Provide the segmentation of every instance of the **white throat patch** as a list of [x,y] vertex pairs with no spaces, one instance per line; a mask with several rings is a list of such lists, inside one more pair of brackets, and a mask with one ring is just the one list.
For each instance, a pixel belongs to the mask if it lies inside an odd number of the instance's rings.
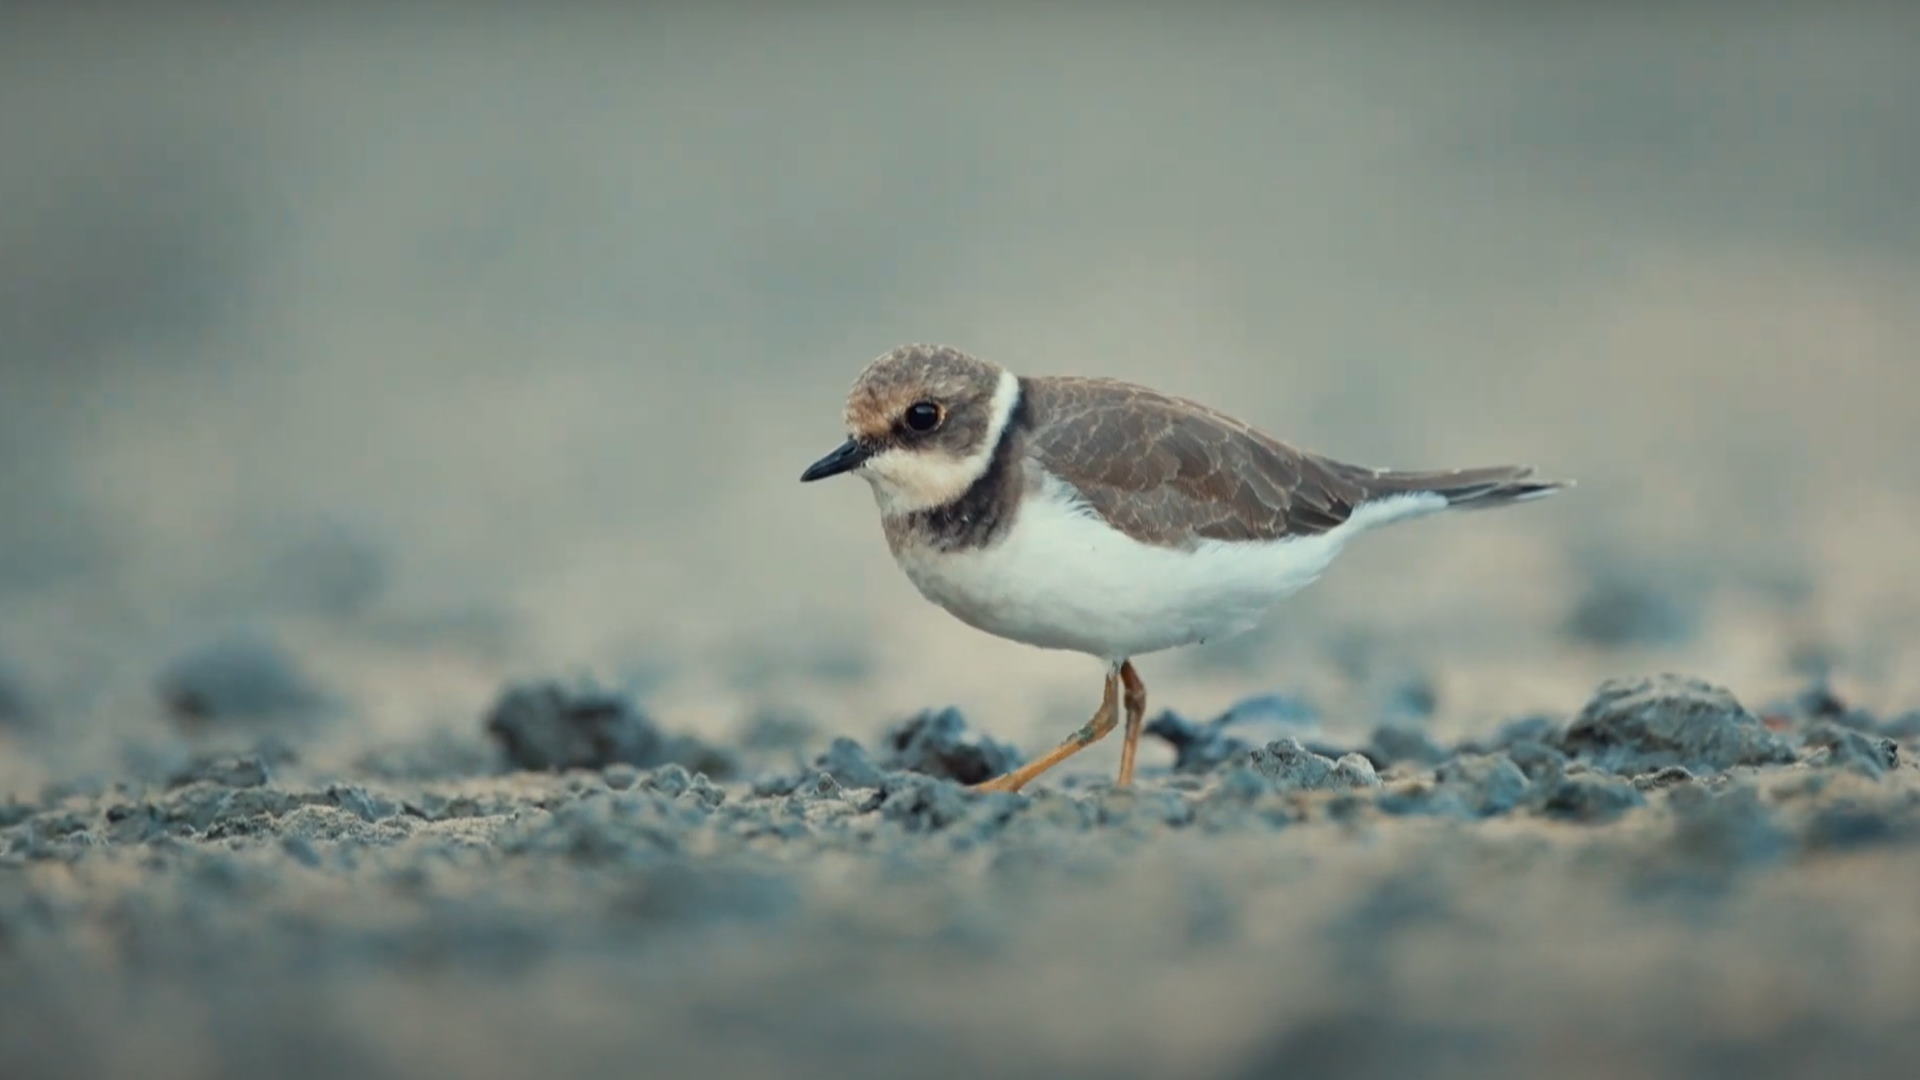
[[1019,398],[1019,380],[1012,372],[1002,370],[991,402],[989,427],[979,447],[966,456],[956,456],[941,450],[893,448],[869,458],[857,472],[870,483],[882,514],[889,516],[903,515],[944,505],[964,494],[987,470]]

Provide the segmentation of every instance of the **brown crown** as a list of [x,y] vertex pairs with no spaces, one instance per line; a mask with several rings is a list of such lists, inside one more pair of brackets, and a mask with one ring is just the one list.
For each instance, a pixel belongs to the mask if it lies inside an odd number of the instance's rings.
[[893,430],[905,410],[917,401],[933,401],[955,416],[984,408],[998,385],[1001,367],[950,347],[930,345],[904,345],[878,357],[860,374],[849,394],[844,415],[849,432],[857,437],[880,440]]

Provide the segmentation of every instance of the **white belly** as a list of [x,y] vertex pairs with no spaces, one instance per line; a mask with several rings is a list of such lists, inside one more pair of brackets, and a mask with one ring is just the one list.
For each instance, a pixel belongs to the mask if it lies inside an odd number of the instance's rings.
[[1108,526],[1075,498],[1067,486],[1050,478],[1040,490],[1030,491],[1007,533],[990,547],[954,552],[907,545],[896,556],[920,592],[969,624],[1000,636],[1041,647],[1072,649],[1112,661],[1249,630],[1276,602],[1316,579],[1350,537],[1371,526],[1444,507],[1445,499],[1428,495],[1402,497],[1364,506],[1338,528],[1316,536],[1265,542],[1206,541],[1192,551],[1143,544]]

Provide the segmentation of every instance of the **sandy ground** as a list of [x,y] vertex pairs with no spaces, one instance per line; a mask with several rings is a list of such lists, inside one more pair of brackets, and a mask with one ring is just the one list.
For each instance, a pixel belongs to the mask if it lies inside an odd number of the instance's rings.
[[[1647,13],[1196,10],[1184,17],[710,10],[571,5],[544,15],[52,8],[0,18],[0,1072],[12,1076],[513,1075],[697,1068],[714,1075],[1906,1075],[1920,1050],[1920,786],[1920,586],[1910,539],[1920,533],[1920,152],[1912,135],[1915,17],[1889,6],[1753,9],[1697,4]],[[1308,448],[1406,468],[1525,460],[1581,486],[1541,505],[1422,522],[1366,538],[1254,635],[1142,661],[1159,724],[1136,791],[1107,791],[1117,749],[1100,745],[1022,798],[976,798],[940,775],[1039,752],[1087,717],[1099,693],[1095,662],[989,639],[924,604],[887,559],[869,498],[856,482],[800,487],[798,470],[837,441],[841,393],[870,356],[907,340],[947,340],[1024,371],[1115,374],[1215,403]],[[951,708],[958,717],[896,748],[900,723]],[[1681,672],[1622,705],[1601,688]]]
[[[1659,1075],[1900,1075],[1916,1049],[1911,1022],[1920,943],[1908,898],[1920,881],[1920,713],[1887,724],[1818,694],[1758,717],[1721,690],[1672,677],[1610,685],[1570,722],[1533,717],[1469,747],[1442,748],[1416,728],[1386,728],[1357,752],[1323,743],[1297,709],[1259,700],[1217,729],[1162,719],[1190,759],[1123,792],[1096,781],[986,797],[915,769],[976,779],[1006,751],[957,724],[865,750],[844,737],[819,756],[793,752],[818,733],[767,723],[748,747],[674,744],[615,696],[533,689],[494,716],[523,763],[682,755],[721,775],[758,774],[718,785],[678,764],[497,774],[476,739],[373,755],[339,775],[251,756],[208,758],[161,780],[122,779],[6,805],[0,821],[0,947],[6,951],[4,1050],[11,1075],[510,1075],[611,1069],[855,1075]],[[1299,732],[1259,745],[1203,745],[1259,732],[1263,722]]]

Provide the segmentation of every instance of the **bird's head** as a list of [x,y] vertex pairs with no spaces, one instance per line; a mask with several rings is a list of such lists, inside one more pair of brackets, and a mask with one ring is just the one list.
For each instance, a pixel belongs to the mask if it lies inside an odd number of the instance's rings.
[[1020,394],[1018,379],[1002,367],[948,347],[910,344],[893,350],[873,361],[859,376],[848,395],[844,416],[848,439],[810,467],[800,476],[803,483],[853,470],[869,482],[884,513],[903,514],[948,504],[966,492],[986,471]]

